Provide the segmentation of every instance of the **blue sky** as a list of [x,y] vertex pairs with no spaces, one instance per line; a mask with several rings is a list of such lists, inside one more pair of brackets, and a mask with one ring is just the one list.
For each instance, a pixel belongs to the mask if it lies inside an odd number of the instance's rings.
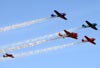
[[[44,0],[40,1],[40,0],[4,0],[0,1],[0,27],[2,27],[15,24],[22,23],[22,22],[34,20],[47,17],[51,17],[50,16],[53,12],[54,14],[53,10],[58,10],[58,11],[67,13],[68,20],[66,21],[59,18],[52,19],[44,22],[42,23],[35,24],[30,26],[18,29],[0,33],[0,46],[2,46],[8,44],[14,43],[27,40],[28,39],[36,38],[42,36],[50,34],[61,31],[65,29],[69,29],[71,28],[78,27],[85,23],[85,20],[88,20],[94,23],[96,23],[99,25],[97,26],[99,30],[99,26],[100,15],[99,17],[100,7],[100,1],[98,0],[73,0],[65,0],[61,1],[55,0],[48,0],[50,1]],[[64,39],[60,39],[45,43],[42,44],[36,47],[27,48],[27,50],[18,50],[18,53],[22,52],[27,51],[45,48],[48,47],[65,44],[73,42],[80,41],[83,37],[85,35],[96,38],[96,41],[97,45],[95,46],[91,45],[93,44],[87,43],[79,44],[74,46],[70,46],[66,48],[60,50],[48,52],[49,53],[44,53],[21,58],[16,58],[12,60],[8,60],[1,62],[0,63],[0,67],[5,68],[34,68],[32,67],[37,68],[62,68],[60,67],[67,68],[100,68],[100,57],[99,50],[100,52],[99,39],[99,31],[100,30],[96,31],[88,28],[87,29],[83,29],[75,31],[76,33],[77,31],[79,35],[79,39],[77,40],[72,39],[68,38]],[[0,55],[1,57],[2,55],[2,54]],[[12,53],[14,52],[9,52]]]

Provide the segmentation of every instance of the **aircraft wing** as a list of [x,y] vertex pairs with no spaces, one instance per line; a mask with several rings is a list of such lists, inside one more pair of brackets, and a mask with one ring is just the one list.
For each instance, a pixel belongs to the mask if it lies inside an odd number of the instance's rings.
[[88,41],[90,38],[86,36],[84,36]]
[[56,10],[53,11],[59,16],[62,14],[60,13]]
[[68,35],[71,35],[69,34],[71,33],[66,30],[63,31]]
[[68,19],[64,16],[60,18],[64,18],[62,19],[66,20]]
[[95,42],[91,42],[93,44],[97,44]]
[[94,28],[92,29],[98,30],[95,26],[91,28]]
[[84,21],[90,26],[93,25],[88,21]]

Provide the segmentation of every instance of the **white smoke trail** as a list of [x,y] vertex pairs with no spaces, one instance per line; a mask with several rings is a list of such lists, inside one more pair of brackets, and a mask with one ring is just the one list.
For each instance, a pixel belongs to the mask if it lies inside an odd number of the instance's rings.
[[36,54],[38,54],[46,52],[52,51],[65,48],[68,46],[70,46],[82,43],[83,42],[73,42],[75,43],[66,44],[57,46],[46,48],[38,50],[26,52],[20,54],[16,54],[15,57],[22,57],[31,55]]
[[43,21],[45,21],[53,18],[51,17],[47,18],[44,18],[31,21],[18,24],[8,26],[4,27],[2,27],[0,28],[0,32],[3,32],[15,29],[24,27],[29,26],[34,24],[39,23]]
[[[34,38],[33,40],[28,40],[26,44],[26,42],[22,42],[24,43],[17,46],[9,47],[1,49],[0,48],[0,53],[5,53],[11,51],[13,51],[25,48],[29,47],[36,46],[43,43],[54,40],[61,38],[61,37],[58,36],[58,33],[54,33],[56,34],[52,34],[38,38],[38,40],[34,42],[34,40],[33,42]],[[79,27],[77,28],[72,29],[72,30],[77,29],[79,29]],[[46,38],[47,40],[45,40]],[[65,36],[66,36],[66,35],[65,34]],[[54,37],[55,36],[57,37]],[[49,39],[47,39],[47,38],[48,38]],[[36,40],[37,39],[35,39],[35,40]]]
[[0,52],[0,53],[4,53],[2,54],[9,52],[9,51],[13,51],[25,48],[35,46],[49,41],[55,40],[61,37],[56,37],[58,38],[54,38],[47,40],[42,40],[35,42],[28,43],[17,46],[13,47],[10,47],[5,49],[1,49]]
[[[9,48],[10,47],[14,46],[18,45],[16,46],[23,44],[23,45],[31,42],[34,42],[46,39],[50,39],[55,37],[59,37],[58,34],[60,32],[56,32],[56,33],[51,34],[38,37],[38,38],[31,39],[21,42],[14,43],[12,44],[4,45],[1,47],[0,48],[1,49]],[[67,31],[72,31],[82,29],[82,27],[78,27],[70,29]],[[63,30],[62,32],[61,30],[60,33],[64,34]]]
[[[76,45],[77,44],[84,43],[82,42],[73,42],[71,43],[62,45],[51,47],[42,49],[36,50],[31,51],[22,53],[20,54],[14,54],[15,58],[18,58],[28,56],[38,54],[47,52],[56,50],[66,48],[68,46]],[[9,59],[11,58],[6,58],[6,59],[1,57],[0,60],[1,61],[8,59]]]

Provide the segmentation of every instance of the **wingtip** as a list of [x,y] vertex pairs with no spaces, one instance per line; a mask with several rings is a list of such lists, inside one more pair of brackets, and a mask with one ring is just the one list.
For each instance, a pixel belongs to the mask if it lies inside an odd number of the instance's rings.
[[87,20],[84,22],[89,22]]

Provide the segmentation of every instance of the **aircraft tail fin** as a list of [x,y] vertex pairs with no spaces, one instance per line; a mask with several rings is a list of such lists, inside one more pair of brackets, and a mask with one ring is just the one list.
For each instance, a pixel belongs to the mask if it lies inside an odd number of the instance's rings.
[[87,28],[87,27],[84,23],[82,26],[83,28]]
[[6,57],[4,54],[3,57]]
[[97,24],[95,23],[92,25],[97,26]]
[[85,42],[84,38],[83,40],[82,38],[82,42]]
[[58,17],[56,15],[52,14],[51,13],[51,17]]
[[63,16],[66,16],[66,13],[62,13]]

